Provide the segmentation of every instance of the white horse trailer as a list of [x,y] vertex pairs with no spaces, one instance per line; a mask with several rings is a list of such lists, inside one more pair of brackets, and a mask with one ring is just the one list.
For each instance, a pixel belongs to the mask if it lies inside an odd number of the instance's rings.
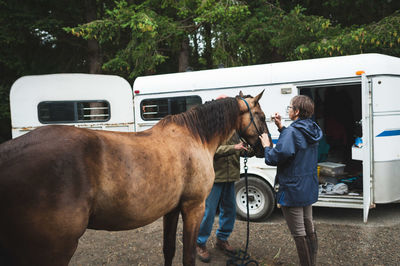
[[[260,103],[268,118],[277,111],[283,116],[283,122],[288,126],[291,122],[285,110],[292,97],[303,93],[313,98],[315,102],[315,119],[323,129],[326,139],[324,147],[327,151],[321,151],[321,159],[331,164],[346,166],[337,175],[331,178],[320,176],[321,183],[327,181],[354,182],[345,184],[351,189],[343,194],[321,193],[315,206],[350,208],[364,209],[364,222],[367,222],[369,209],[380,203],[392,203],[400,200],[400,106],[399,102],[400,76],[400,58],[377,54],[356,55],[248,66],[140,77],[135,80],[134,85],[135,131],[142,131],[154,125],[164,116],[182,112],[197,104],[214,99],[221,94],[236,96],[241,89],[246,94],[255,95],[266,89]],[[276,169],[265,164],[263,159],[250,158],[248,162],[250,216],[252,220],[264,219],[273,211],[275,204],[273,193],[273,188]],[[236,185],[236,199],[238,214],[244,217],[246,212],[246,200],[243,180]],[[266,120],[275,144],[279,135],[272,120]],[[356,137],[362,137],[363,145],[353,146]]]
[[53,74],[47,75],[24,76],[20,78],[12,85],[10,93],[10,103],[12,130],[12,137],[14,138],[26,133],[38,127],[50,124],[62,124],[88,128],[118,131],[133,131],[134,126],[133,109],[133,96],[130,84],[124,79],[118,76],[104,75],[80,74]]
[[[139,77],[133,83],[134,97],[132,102],[132,89],[126,80],[118,76],[79,74],[61,74],[30,76],[19,78],[12,86],[10,96],[12,131],[13,139],[37,127],[49,124],[63,124],[88,128],[130,132],[148,129],[168,114],[175,114],[188,110],[193,106],[214,99],[222,94],[235,97],[241,89],[245,94],[255,95],[266,89],[260,103],[267,116],[279,112],[283,117],[283,122],[288,126],[291,122],[285,110],[292,97],[301,94],[309,95],[315,102],[315,120],[319,123],[325,134],[321,159],[331,164],[345,165],[343,172],[338,172],[339,176],[324,179],[320,176],[320,182],[345,179],[356,180],[349,192],[342,194],[322,193],[316,206],[364,209],[364,222],[366,222],[369,210],[379,204],[396,202],[400,200],[400,105],[398,101],[400,82],[400,58],[376,54],[357,55],[238,67]],[[275,207],[273,188],[276,169],[265,164],[263,159],[250,158],[248,162],[250,219],[255,220],[266,219]],[[246,209],[246,200],[243,179],[236,184],[236,199],[238,215],[245,217]],[[267,123],[275,144],[279,135],[273,122],[267,118]],[[353,147],[354,137],[362,137],[363,146]]]

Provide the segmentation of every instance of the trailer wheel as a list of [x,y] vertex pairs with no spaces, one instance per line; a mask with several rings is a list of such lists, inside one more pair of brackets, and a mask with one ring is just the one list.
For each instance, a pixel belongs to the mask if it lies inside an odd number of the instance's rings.
[[[273,191],[271,187],[265,182],[259,178],[253,176],[249,176],[248,179],[249,206],[249,217],[250,221],[259,221],[264,220],[269,217],[272,213],[274,209],[275,205],[275,199]],[[243,219],[247,219],[246,194],[245,182],[245,178],[241,178],[240,180],[235,183],[236,211],[238,216]]]

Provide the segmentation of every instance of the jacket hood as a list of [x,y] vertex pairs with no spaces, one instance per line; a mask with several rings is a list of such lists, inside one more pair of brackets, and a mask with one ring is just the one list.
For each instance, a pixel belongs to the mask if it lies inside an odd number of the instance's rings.
[[292,123],[292,126],[300,131],[305,137],[308,143],[315,143],[320,141],[323,135],[322,131],[320,128],[315,122],[310,119],[298,119]]

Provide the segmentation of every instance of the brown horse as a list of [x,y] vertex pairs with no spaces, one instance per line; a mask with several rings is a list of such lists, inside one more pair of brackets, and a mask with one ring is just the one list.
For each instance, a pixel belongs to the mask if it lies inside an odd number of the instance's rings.
[[[243,96],[240,91],[240,97],[223,99],[200,105],[184,113],[166,117],[149,130],[136,133],[126,133],[81,129],[69,126],[48,126],[39,128],[28,134],[0,145],[0,264],[15,265],[68,265],[86,228],[115,231],[133,229],[149,224],[164,215],[164,256],[166,265],[171,265],[175,251],[176,231],[180,212],[183,220],[183,265],[195,265],[195,246],[197,234],[204,210],[206,198],[211,189],[214,180],[213,157],[218,146],[236,130],[241,132],[243,138],[251,145],[258,143],[258,132],[268,132],[263,111],[258,103],[262,93],[255,97]],[[263,150],[257,147],[259,156],[263,156]]]

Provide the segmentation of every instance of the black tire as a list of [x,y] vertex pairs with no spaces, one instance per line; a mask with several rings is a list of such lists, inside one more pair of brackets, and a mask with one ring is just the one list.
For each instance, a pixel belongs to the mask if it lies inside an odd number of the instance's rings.
[[[261,221],[267,219],[272,213],[275,207],[275,198],[274,193],[270,185],[266,182],[259,178],[252,176],[248,176],[249,205],[249,217],[250,221]],[[239,217],[246,220],[247,218],[246,196],[245,179],[243,176],[240,180],[235,183],[235,190],[236,212]]]

